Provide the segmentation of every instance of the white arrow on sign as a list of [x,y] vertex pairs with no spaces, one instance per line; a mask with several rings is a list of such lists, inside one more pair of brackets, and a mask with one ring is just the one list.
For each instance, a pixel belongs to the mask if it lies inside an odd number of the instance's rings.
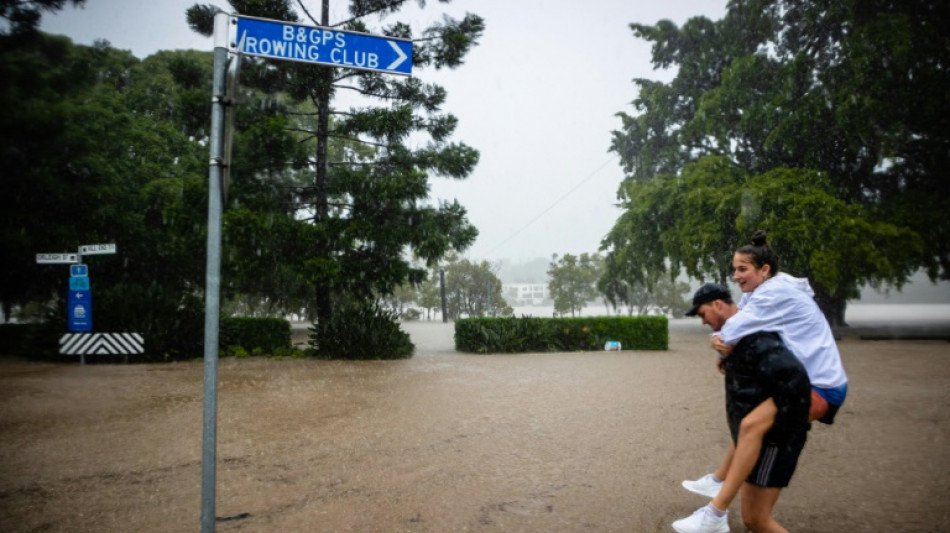
[[397,59],[390,64],[387,68],[387,70],[393,70],[407,59],[408,55],[403,52],[393,41],[386,41],[393,49],[398,55]]
[[84,245],[80,246],[79,253],[83,255],[108,254],[116,254],[116,244],[112,243],[108,244],[100,244]]

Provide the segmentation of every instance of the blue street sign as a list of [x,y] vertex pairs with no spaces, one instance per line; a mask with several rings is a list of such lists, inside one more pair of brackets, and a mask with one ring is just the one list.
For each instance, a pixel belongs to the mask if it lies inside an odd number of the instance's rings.
[[242,17],[236,17],[236,35],[232,41],[232,49],[243,54],[275,59],[299,61],[347,68],[407,75],[411,75],[412,63],[412,40],[317,27],[273,20]]
[[69,282],[69,291],[89,291],[90,287],[89,277],[70,277]]
[[69,331],[78,332],[85,332],[92,331],[92,302],[91,291],[86,290],[72,291],[68,293],[67,305],[68,309],[68,327]]
[[76,264],[70,266],[70,275],[73,277],[88,277],[88,269],[87,265],[83,264]]

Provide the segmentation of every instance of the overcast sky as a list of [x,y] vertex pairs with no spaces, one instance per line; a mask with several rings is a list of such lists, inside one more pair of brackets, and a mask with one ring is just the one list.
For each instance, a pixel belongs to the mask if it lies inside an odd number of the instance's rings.
[[[623,177],[617,157],[608,151],[612,131],[621,125],[616,112],[632,112],[631,101],[637,96],[633,78],[670,79],[670,74],[651,69],[649,43],[633,38],[630,22],[653,24],[664,18],[681,24],[693,16],[723,17],[726,0],[671,0],[657,1],[601,0],[454,0],[449,6],[430,0],[422,11],[414,3],[395,17],[419,24],[440,20],[444,11],[460,19],[468,11],[484,17],[487,26],[479,45],[468,54],[466,64],[454,71],[415,70],[415,77],[444,86],[449,94],[445,110],[460,119],[455,138],[479,150],[482,158],[467,180],[433,179],[432,197],[458,201],[467,208],[470,220],[481,233],[466,256],[474,260],[521,260],[567,253],[597,252],[601,240],[617,219],[616,191]],[[186,25],[185,11],[195,0],[88,0],[85,9],[67,9],[43,19],[43,31],[67,35],[82,45],[102,38],[142,59],[159,50],[184,49],[212,50],[212,40],[193,33]],[[347,0],[331,0],[331,24],[346,18]],[[319,0],[304,0],[312,14],[319,16]],[[224,1],[203,0],[227,8]]]

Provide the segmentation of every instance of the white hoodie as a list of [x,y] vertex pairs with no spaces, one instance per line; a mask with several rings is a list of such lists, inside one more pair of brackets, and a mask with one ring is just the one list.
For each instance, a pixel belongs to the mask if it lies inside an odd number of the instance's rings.
[[807,280],[781,273],[764,282],[751,292],[743,294],[739,304],[739,312],[727,320],[719,332],[725,344],[734,345],[743,337],[756,331],[773,331],[779,333],[787,347],[803,363],[813,387],[834,388],[847,384],[848,380],[830,326],[814,300],[814,292]]

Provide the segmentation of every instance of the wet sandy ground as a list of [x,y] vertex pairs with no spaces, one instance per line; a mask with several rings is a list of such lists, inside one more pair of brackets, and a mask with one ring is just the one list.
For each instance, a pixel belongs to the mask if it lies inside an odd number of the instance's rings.
[[[221,360],[220,369],[216,531],[345,532],[637,532],[672,531],[669,524],[705,502],[678,486],[682,479],[712,471],[728,444],[721,383],[701,328],[672,326],[670,351],[503,355],[455,354],[450,324],[406,323],[417,345],[416,358],[393,362],[327,362],[303,360]],[[163,365],[57,365],[0,361],[0,532],[184,532],[200,530],[202,366],[200,362]],[[812,431],[795,478],[778,503],[776,517],[793,532],[950,532],[950,343],[943,341],[869,341],[845,337],[840,344],[851,381],[850,397],[835,426],[817,425]],[[732,531],[743,531],[737,501],[729,514]]]

